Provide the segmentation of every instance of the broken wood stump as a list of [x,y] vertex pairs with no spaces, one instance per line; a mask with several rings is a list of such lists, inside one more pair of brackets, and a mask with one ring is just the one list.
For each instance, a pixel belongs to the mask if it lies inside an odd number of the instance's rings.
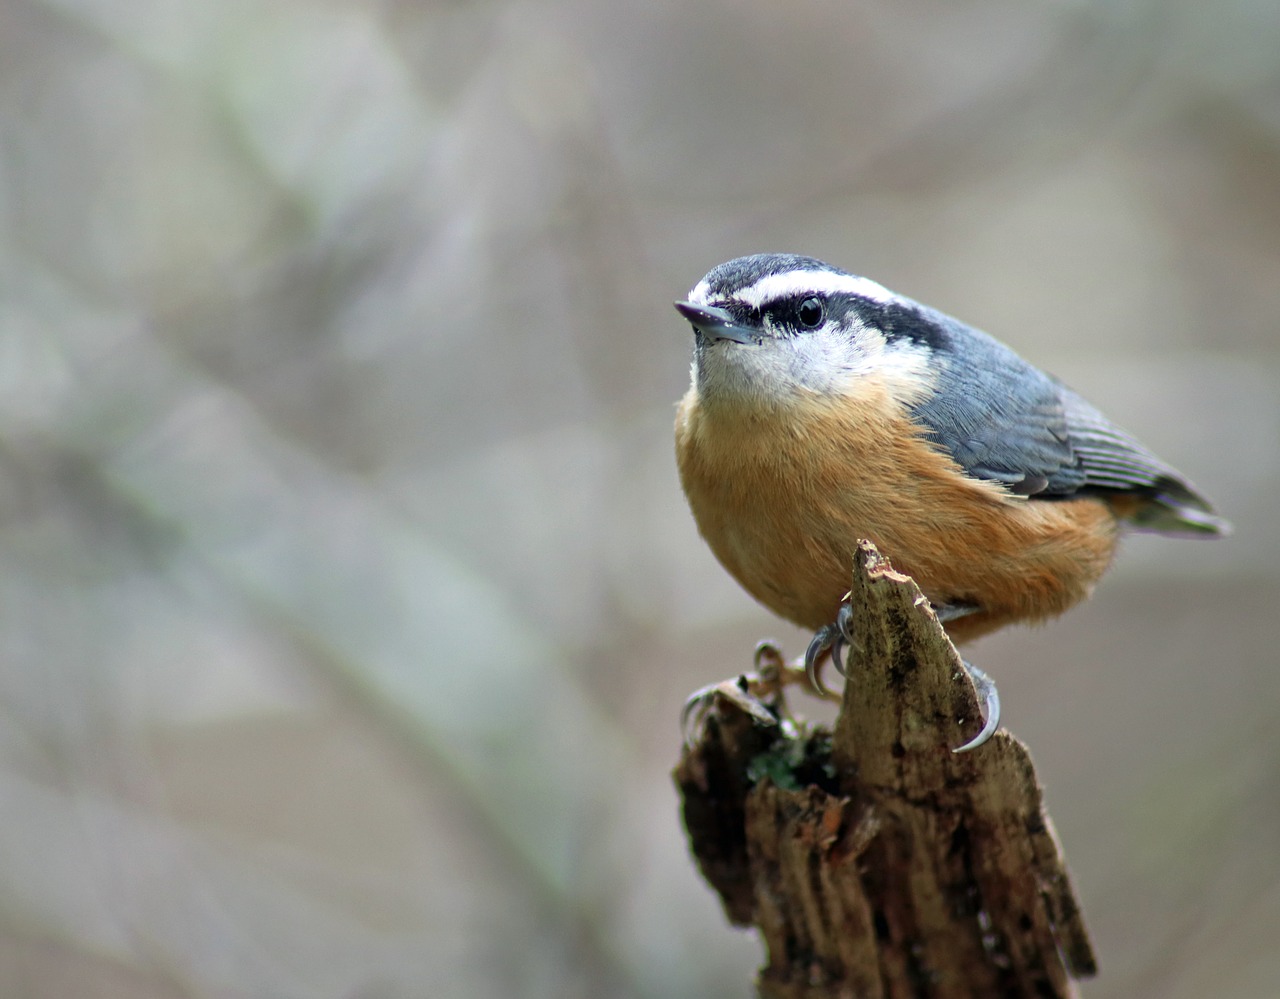
[[718,686],[701,703],[693,737],[675,771],[693,854],[735,926],[756,926],[768,950],[756,984],[763,999],[828,999],[832,997],[1068,997],[1076,994],[1072,981],[1097,972],[1092,949],[1026,746],[1003,730],[971,754],[951,752],[981,726],[977,698],[960,659],[913,580],[895,571],[868,541],[861,544],[856,557],[849,675],[834,732],[800,723],[788,716],[783,694],[785,662],[769,645],[756,656],[761,671]]

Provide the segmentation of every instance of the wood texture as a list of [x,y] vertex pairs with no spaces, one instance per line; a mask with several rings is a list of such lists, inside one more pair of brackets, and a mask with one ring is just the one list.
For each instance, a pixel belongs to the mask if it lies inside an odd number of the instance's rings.
[[828,997],[1066,997],[1076,995],[1071,979],[1094,975],[1096,962],[1026,747],[1003,730],[972,754],[951,753],[981,726],[975,694],[955,651],[917,587],[864,542],[859,547],[854,575],[851,671],[833,733],[798,723],[787,715],[783,693],[786,665],[768,646],[757,657],[759,672],[716,687],[701,703],[692,740],[675,772],[692,847],[705,877],[720,894],[731,923],[757,926],[769,953],[756,985],[765,999],[818,999]]

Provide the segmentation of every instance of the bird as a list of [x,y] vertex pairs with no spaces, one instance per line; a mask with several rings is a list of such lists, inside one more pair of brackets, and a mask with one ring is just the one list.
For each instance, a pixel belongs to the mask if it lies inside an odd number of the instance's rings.
[[[675,442],[680,481],[699,532],[724,568],[750,595],[781,617],[815,633],[805,657],[810,680],[821,691],[815,663],[828,649],[842,673],[839,651],[854,611],[845,604],[856,544],[867,538],[918,585],[957,646],[1016,622],[1039,622],[1057,616],[1088,596],[1113,560],[1120,537],[1131,530],[1200,538],[1226,535],[1231,527],[1186,478],[1058,379],[1037,368],[995,338],[949,315],[810,256],[762,252],[713,267],[675,307],[693,329],[691,385],[676,409]],[[964,662],[987,709],[983,731],[956,751],[969,751],[986,742],[999,725],[999,694],[987,674]]]

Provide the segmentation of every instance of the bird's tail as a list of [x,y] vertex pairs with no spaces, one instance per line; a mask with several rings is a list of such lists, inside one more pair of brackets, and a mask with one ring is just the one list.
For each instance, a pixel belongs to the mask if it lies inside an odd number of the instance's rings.
[[1209,503],[1184,482],[1170,477],[1161,477],[1143,491],[1116,498],[1111,504],[1116,515],[1138,530],[1189,537],[1213,537],[1226,536],[1232,532],[1232,525],[1225,519],[1217,515]]

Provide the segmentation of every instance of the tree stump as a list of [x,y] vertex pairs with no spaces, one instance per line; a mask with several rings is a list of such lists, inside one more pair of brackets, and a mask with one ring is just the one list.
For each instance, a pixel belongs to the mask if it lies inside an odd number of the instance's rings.
[[868,541],[858,548],[851,598],[854,610],[850,670],[834,732],[797,723],[786,713],[782,677],[787,668],[776,650],[765,646],[756,658],[761,671],[718,686],[703,701],[692,740],[675,771],[691,846],[704,876],[719,893],[732,924],[758,927],[768,952],[756,984],[763,999],[829,999],[833,997],[1067,997],[1077,994],[1071,981],[1097,972],[1092,949],[1027,748],[1004,730],[970,754],[951,752],[982,725],[975,692],[955,650],[914,581],[896,572]]

